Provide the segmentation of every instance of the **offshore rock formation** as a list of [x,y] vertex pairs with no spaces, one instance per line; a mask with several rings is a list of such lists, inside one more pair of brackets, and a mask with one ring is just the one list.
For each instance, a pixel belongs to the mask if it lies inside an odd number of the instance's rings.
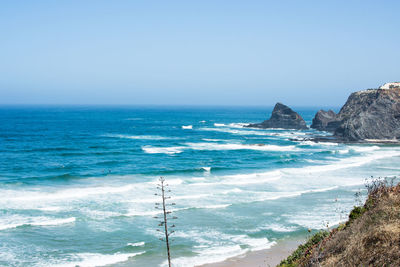
[[340,123],[338,116],[335,112],[331,110],[327,111],[323,110],[319,110],[312,121],[312,125],[310,127],[317,130],[324,131],[333,132],[339,127]]
[[390,89],[371,89],[352,93],[345,104],[341,109],[338,115],[340,122],[333,135],[346,141],[356,141],[372,139],[375,140],[400,140],[400,87],[391,86]]
[[275,128],[290,129],[294,129],[301,130],[308,129],[304,120],[299,114],[295,112],[287,106],[281,103],[277,103],[274,108],[270,119],[265,121],[261,123],[253,124],[246,125],[245,127],[263,128]]

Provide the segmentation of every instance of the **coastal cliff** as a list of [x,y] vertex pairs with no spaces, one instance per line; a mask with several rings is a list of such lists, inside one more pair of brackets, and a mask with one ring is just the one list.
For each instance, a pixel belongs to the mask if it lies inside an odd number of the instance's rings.
[[314,118],[311,127],[318,130],[333,132],[335,137],[339,140],[348,141],[400,141],[400,83],[388,83],[378,89],[370,89],[352,93],[337,115],[332,111],[328,111],[320,110]]
[[287,106],[281,103],[277,103],[274,108],[271,117],[263,122],[259,123],[246,125],[245,127],[261,128],[265,129],[270,128],[290,129],[303,130],[308,129],[304,120],[300,115]]
[[400,140],[400,88],[398,88],[365,90],[351,94],[346,103],[340,111],[338,116],[341,121],[339,127],[335,130],[334,135],[345,140],[353,141],[373,139],[384,140]]

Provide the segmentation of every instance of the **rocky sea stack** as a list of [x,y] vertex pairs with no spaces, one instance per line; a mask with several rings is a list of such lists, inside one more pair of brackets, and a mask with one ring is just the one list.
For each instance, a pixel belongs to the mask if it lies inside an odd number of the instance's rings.
[[250,124],[244,127],[265,128],[263,129],[270,128],[275,128],[290,129],[303,130],[308,129],[304,120],[300,115],[287,106],[281,103],[277,103],[274,108],[270,119],[263,122],[262,123]]
[[310,126],[311,128],[316,129],[322,131],[334,132],[338,127],[340,125],[340,121],[337,114],[333,111],[331,110],[327,111],[323,110],[319,110],[312,121],[312,125]]

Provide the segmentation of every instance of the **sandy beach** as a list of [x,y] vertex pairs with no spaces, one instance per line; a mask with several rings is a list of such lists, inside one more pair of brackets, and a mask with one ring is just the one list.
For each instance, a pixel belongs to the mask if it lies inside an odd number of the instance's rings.
[[296,239],[287,239],[279,241],[273,246],[269,249],[257,251],[249,252],[241,256],[233,257],[221,262],[202,265],[196,267],[256,267],[275,266],[280,263],[282,259],[286,258],[288,256],[297,248],[299,244],[304,243],[306,239],[306,237],[302,238]]

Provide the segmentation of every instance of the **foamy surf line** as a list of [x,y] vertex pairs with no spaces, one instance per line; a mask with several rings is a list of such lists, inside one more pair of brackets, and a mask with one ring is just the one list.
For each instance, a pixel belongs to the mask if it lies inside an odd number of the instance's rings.
[[276,200],[284,198],[292,198],[300,196],[305,194],[318,193],[334,190],[339,188],[339,186],[330,186],[332,187],[323,188],[319,188],[306,190],[289,192],[250,192],[255,195],[260,195],[260,197],[257,197],[252,201],[249,202],[261,202],[269,200]]
[[142,149],[145,153],[152,154],[168,154],[172,155],[173,154],[182,153],[185,148],[186,147],[181,146],[169,147],[157,147],[147,146],[143,146]]
[[233,143],[227,144],[205,143],[184,143],[190,148],[188,149],[199,150],[250,150],[271,151],[295,151],[297,147],[291,145],[287,146],[270,145],[266,144],[243,144],[237,143],[239,144]]
[[[53,200],[68,199],[85,198],[91,196],[106,194],[117,194],[129,191],[133,189],[133,185],[126,185],[117,187],[107,186],[100,186],[77,188],[60,190],[55,192],[47,193],[40,192],[34,191],[17,192],[19,196],[15,197],[11,197],[7,200],[20,201],[34,201]],[[9,193],[14,193],[14,191]]]
[[[168,211],[172,212],[176,212],[188,210],[201,209],[223,209],[228,207],[232,205],[233,204],[217,204],[213,205],[193,206],[171,209]],[[133,210],[124,215],[122,214],[118,216],[122,216],[131,217],[140,216],[152,216],[162,214],[161,210],[135,211]]]
[[[276,242],[270,241],[266,238],[253,238],[243,234],[234,235],[230,235],[215,231],[207,233],[195,231],[189,231],[188,233],[176,232],[176,237],[189,238],[196,242],[198,245],[194,246],[193,252],[198,255],[191,257],[182,257],[174,259],[174,266],[183,267],[197,266],[205,264],[220,262],[230,258],[242,255],[250,251],[257,251],[271,248]],[[162,266],[166,266],[167,262],[163,262]]]
[[214,126],[217,127],[223,127],[238,128],[242,128],[250,123],[231,123],[227,124],[221,123],[214,123]]
[[262,129],[247,128],[243,128],[243,126],[237,127],[228,127],[228,125],[222,125],[217,124],[216,128],[204,127],[197,129],[203,131],[212,131],[232,134],[235,135],[256,136],[272,138],[282,138],[280,137],[289,138],[300,138],[304,137],[307,133],[297,131],[293,131],[281,129],[266,129],[260,130]]
[[0,230],[4,230],[9,229],[16,228],[24,226],[53,226],[65,224],[72,223],[76,221],[76,217],[72,217],[63,219],[52,219],[44,218],[38,217],[40,218],[34,218],[24,222],[15,223],[7,224],[0,224]]
[[128,243],[127,246],[138,247],[144,246],[145,244],[145,242],[137,242],[135,243]]
[[282,178],[282,173],[278,170],[276,171],[272,171],[261,173],[242,174],[232,175],[220,176],[220,180],[211,182],[201,182],[190,184],[190,186],[205,186],[228,185],[244,185],[257,184],[266,183],[278,180]]
[[[214,247],[206,249],[194,251],[198,256],[190,257],[181,257],[174,259],[173,263],[175,267],[189,267],[200,266],[206,264],[214,263],[223,261],[230,258],[242,255],[248,252],[250,249],[243,249],[238,245],[231,246],[219,247]],[[165,267],[168,266],[166,261],[161,266]]]
[[155,135],[134,135],[116,134],[107,134],[101,136],[112,138],[128,139],[139,140],[163,140],[174,139],[178,139],[175,137],[167,137]]
[[213,151],[232,150],[246,150],[269,151],[290,151],[292,152],[300,150],[293,145],[279,146],[280,145],[257,144],[250,144],[230,143],[226,144],[214,143],[202,143],[185,143],[184,146],[162,147],[146,146],[142,146],[142,150],[146,153],[153,154],[174,154],[181,153],[185,150]]
[[[362,156],[356,156],[339,160],[330,164],[318,165],[309,166],[300,168],[290,168],[282,169],[281,171],[286,174],[310,173],[323,172],[331,171],[348,168],[357,167],[367,164],[376,160],[393,157],[400,156],[400,151],[381,151],[378,153],[373,153]],[[373,150],[365,150],[368,151],[374,152],[378,150],[377,149]]]
[[86,267],[105,266],[118,263],[125,262],[137,256],[146,253],[144,252],[140,252],[136,253],[118,253],[106,255],[107,254],[91,253],[80,253],[68,256],[73,261],[62,263],[50,263],[43,266],[53,267],[51,266],[60,267],[75,267],[77,266],[82,267]]
[[[315,165],[307,166],[300,168],[285,168],[262,173],[241,174],[224,176],[213,176],[207,173],[207,177],[216,177],[217,179],[210,180],[210,178],[196,178],[197,180],[192,179],[194,183],[187,184],[191,186],[206,186],[229,185],[241,185],[273,182],[282,178],[282,176],[287,177],[300,174],[310,174],[320,172],[331,172],[336,170],[361,166],[377,160],[393,157],[400,156],[400,151],[388,151],[372,147],[375,151],[363,152],[367,154],[363,156],[355,156],[348,158],[338,160],[329,164]],[[116,194],[121,196],[121,193],[129,192],[138,186],[145,186],[147,189],[158,181],[135,184],[131,184],[120,186],[99,186],[65,189],[50,192],[30,191],[0,190],[2,194],[7,201],[6,205],[12,205],[8,207],[20,208],[20,202],[31,204],[37,200],[38,204],[34,206],[28,205],[24,208],[43,210],[41,211],[58,211],[63,209],[58,202],[53,205],[46,206],[40,202],[52,200],[57,201],[65,199],[80,199],[100,195]],[[169,179],[170,184],[181,184],[185,182],[180,179]],[[207,172],[211,169],[205,168],[203,169]],[[0,202],[5,204],[5,199]]]

